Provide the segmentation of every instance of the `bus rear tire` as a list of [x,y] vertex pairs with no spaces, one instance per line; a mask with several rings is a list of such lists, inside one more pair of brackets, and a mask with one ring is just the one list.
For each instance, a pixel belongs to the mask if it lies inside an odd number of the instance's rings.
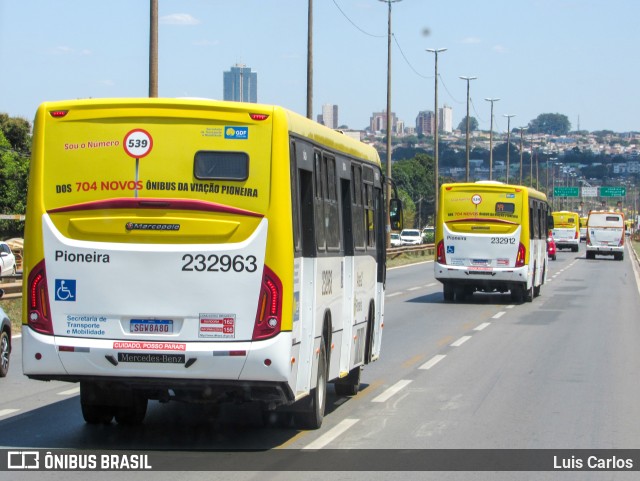
[[123,406],[116,407],[115,414],[115,418],[118,424],[132,426],[142,424],[147,412],[148,400],[143,395],[132,393],[130,402]]
[[322,424],[325,410],[327,386],[326,353],[325,341],[323,337],[320,344],[316,387],[312,389],[309,395],[301,401],[302,403],[301,411],[295,413],[295,424],[302,429],[319,429]]
[[444,301],[447,302],[453,302],[455,298],[455,290],[452,285],[448,284],[444,284],[443,289],[443,293]]
[[334,385],[336,394],[342,396],[352,396],[356,395],[359,391],[360,382],[362,367],[359,366],[352,369],[346,377],[335,382]]
[[516,286],[511,289],[511,299],[516,303],[521,304],[524,302],[525,292],[526,287],[524,288],[520,286]]
[[96,424],[102,424],[106,425],[110,424],[115,414],[115,407],[110,405],[99,404],[100,399],[104,399],[101,395],[101,390],[96,384],[81,382],[80,389],[80,398],[83,417],[86,423],[95,425]]

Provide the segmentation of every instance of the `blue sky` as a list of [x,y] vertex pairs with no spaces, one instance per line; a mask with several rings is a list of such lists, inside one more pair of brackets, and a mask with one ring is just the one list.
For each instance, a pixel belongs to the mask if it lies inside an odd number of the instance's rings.
[[[472,115],[478,119],[481,129],[490,129],[490,104],[485,98],[501,98],[494,105],[495,131],[507,131],[506,114],[515,114],[510,127],[523,126],[543,112],[566,114],[573,127],[589,130],[640,131],[639,85],[640,2],[633,0],[457,0],[403,0],[392,5],[392,22],[395,39],[392,43],[392,110],[411,127],[419,110],[434,109],[434,57],[426,48],[448,48],[439,55],[439,105],[448,104],[454,109],[454,128],[466,113],[466,83],[458,76],[477,76],[471,83]],[[0,112],[32,119],[41,101],[91,97],[135,97],[148,95],[149,0],[0,0]],[[222,73],[236,63],[244,63],[258,73],[258,102],[279,104],[305,115],[306,107],[307,0],[159,0],[159,95],[163,97],[195,97],[222,98]],[[367,127],[371,113],[386,108],[387,26],[387,4],[376,0],[314,0],[314,119],[324,103],[339,104],[339,122],[353,128]]]

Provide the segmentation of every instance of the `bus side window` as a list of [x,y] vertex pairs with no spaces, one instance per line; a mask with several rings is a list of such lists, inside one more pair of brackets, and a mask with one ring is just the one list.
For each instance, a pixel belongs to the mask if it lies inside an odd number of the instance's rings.
[[326,250],[325,222],[324,202],[326,187],[326,159],[323,159],[319,151],[314,151],[314,174],[315,184],[314,207],[316,242],[317,252],[323,252]]
[[365,246],[364,215],[362,184],[362,167],[359,165],[352,165],[351,174],[351,182],[353,190],[352,194],[352,215],[353,227],[354,243],[356,250],[363,250]]
[[327,188],[325,194],[324,208],[326,235],[326,244],[328,250],[339,251],[341,246],[341,227],[339,219],[339,213],[337,195],[335,158],[326,156],[322,157],[326,167],[326,184]]

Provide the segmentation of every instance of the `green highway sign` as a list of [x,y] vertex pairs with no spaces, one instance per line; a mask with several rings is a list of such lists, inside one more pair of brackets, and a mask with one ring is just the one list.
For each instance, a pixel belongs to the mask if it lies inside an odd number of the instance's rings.
[[579,192],[580,188],[577,186],[555,186],[554,189],[554,197],[579,197]]
[[622,186],[600,186],[600,197],[626,197],[626,187]]

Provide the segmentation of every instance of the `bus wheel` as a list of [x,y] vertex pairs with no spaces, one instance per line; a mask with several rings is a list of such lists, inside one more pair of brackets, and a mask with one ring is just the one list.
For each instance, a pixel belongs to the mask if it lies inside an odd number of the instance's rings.
[[443,296],[445,301],[448,302],[453,302],[455,297],[455,291],[453,287],[449,284],[444,284],[443,287]]
[[527,302],[532,302],[534,297],[534,287],[533,283],[534,281],[532,279],[532,284],[530,288],[527,288],[525,283],[522,289],[523,289],[524,300]]
[[322,424],[325,410],[327,381],[326,376],[326,352],[325,341],[323,337],[320,344],[316,387],[312,389],[310,394],[303,401],[302,410],[295,413],[296,425],[303,429],[319,429]]
[[524,295],[526,287],[525,288],[518,286],[511,288],[511,299],[516,303],[520,304],[524,302]]
[[336,393],[341,396],[353,396],[357,394],[359,390],[362,367],[359,366],[352,369],[346,377],[335,382],[334,386]]
[[87,383],[81,382],[80,393],[81,406],[83,417],[86,423],[91,424],[110,424],[115,412],[115,407],[109,405],[99,404],[100,399],[105,399],[100,395],[102,390],[92,383]]
[[142,395],[133,393],[131,396],[130,402],[123,406],[118,406],[115,411],[115,418],[118,424],[126,425],[130,426],[134,425],[138,425],[142,423],[146,415],[148,401],[146,397]]

